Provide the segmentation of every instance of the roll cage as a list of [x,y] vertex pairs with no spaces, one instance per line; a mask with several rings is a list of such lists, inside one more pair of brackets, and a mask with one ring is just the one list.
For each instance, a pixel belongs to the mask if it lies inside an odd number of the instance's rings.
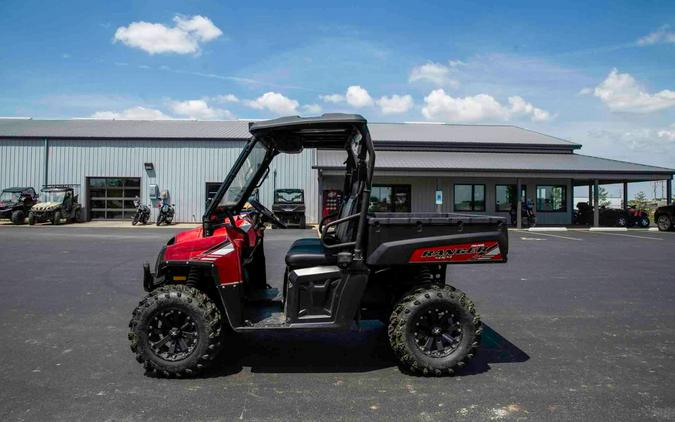
[[[323,227],[324,231],[331,227],[358,218],[355,240],[325,246],[333,249],[354,246],[354,259],[362,259],[364,236],[366,229],[366,219],[375,160],[375,153],[365,117],[354,114],[335,114],[302,118],[298,116],[287,117],[249,124],[249,130],[252,135],[214,197],[208,205],[203,218],[203,236],[210,236],[217,227],[224,225],[226,220],[233,226],[233,217],[241,211],[247,199],[268,173],[271,161],[279,153],[299,153],[306,148],[329,149],[343,149],[347,151],[345,186],[344,192],[350,192],[360,200],[355,203],[359,206],[348,215],[328,223]],[[235,204],[221,205],[223,197],[239,174],[244,164],[255,147],[263,145],[267,151],[255,173],[242,188]]]

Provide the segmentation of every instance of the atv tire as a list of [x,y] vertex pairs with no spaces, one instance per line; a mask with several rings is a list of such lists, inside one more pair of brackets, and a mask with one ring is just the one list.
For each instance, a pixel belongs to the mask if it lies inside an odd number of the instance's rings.
[[158,288],[145,297],[134,311],[129,325],[130,331],[128,336],[132,352],[136,355],[137,361],[143,365],[148,375],[168,377],[194,376],[209,366],[222,348],[222,321],[221,314],[216,305],[201,290],[183,285],[173,285]]
[[156,223],[157,226],[160,226],[164,219],[164,217],[160,215],[161,216],[158,216]]
[[135,214],[133,218],[132,223],[133,226],[137,225],[137,224],[139,221],[139,214],[137,214],[139,213]]
[[28,219],[28,224],[32,226],[33,225],[35,224],[35,217],[33,213],[31,212],[29,212]]
[[55,211],[52,218],[52,221],[51,221],[53,225],[57,225],[61,224],[61,220],[62,216],[60,211]]
[[20,225],[24,223],[25,219],[25,215],[23,211],[21,210],[15,210],[11,215],[11,222],[16,225]]
[[465,366],[467,361],[474,356],[480,343],[482,329],[480,319],[471,300],[461,291],[446,285],[431,285],[415,289],[404,296],[395,307],[389,320],[388,334],[390,345],[402,368],[413,373],[430,376],[452,375],[456,369]]

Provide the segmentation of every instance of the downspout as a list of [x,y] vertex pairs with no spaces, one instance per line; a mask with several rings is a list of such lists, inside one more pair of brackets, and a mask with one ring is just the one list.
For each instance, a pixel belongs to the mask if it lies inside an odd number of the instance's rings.
[[44,176],[43,181],[44,181],[43,185],[48,185],[48,181],[49,159],[49,142],[48,138],[44,138]]

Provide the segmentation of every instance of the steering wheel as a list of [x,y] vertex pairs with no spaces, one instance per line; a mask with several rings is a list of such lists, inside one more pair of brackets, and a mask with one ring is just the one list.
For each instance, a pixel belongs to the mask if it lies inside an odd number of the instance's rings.
[[248,203],[249,202],[253,208],[261,214],[265,218],[270,221],[274,224],[279,226],[286,229],[286,225],[274,215],[274,213],[262,205],[261,203],[254,199],[249,199]]

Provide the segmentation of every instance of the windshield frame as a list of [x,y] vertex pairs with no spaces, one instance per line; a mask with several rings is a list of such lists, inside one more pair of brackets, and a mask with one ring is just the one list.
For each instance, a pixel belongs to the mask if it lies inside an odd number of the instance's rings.
[[[204,224],[211,222],[211,216],[216,215],[234,215],[239,213],[255,188],[266,171],[275,153],[266,143],[261,141],[254,136],[252,136],[240,154],[224,181],[221,185],[209,204],[203,217]],[[254,148],[257,147],[264,148],[265,154],[258,168],[252,178],[248,182],[247,186],[243,186],[238,201],[230,204],[221,204],[222,199],[238,175]]]

